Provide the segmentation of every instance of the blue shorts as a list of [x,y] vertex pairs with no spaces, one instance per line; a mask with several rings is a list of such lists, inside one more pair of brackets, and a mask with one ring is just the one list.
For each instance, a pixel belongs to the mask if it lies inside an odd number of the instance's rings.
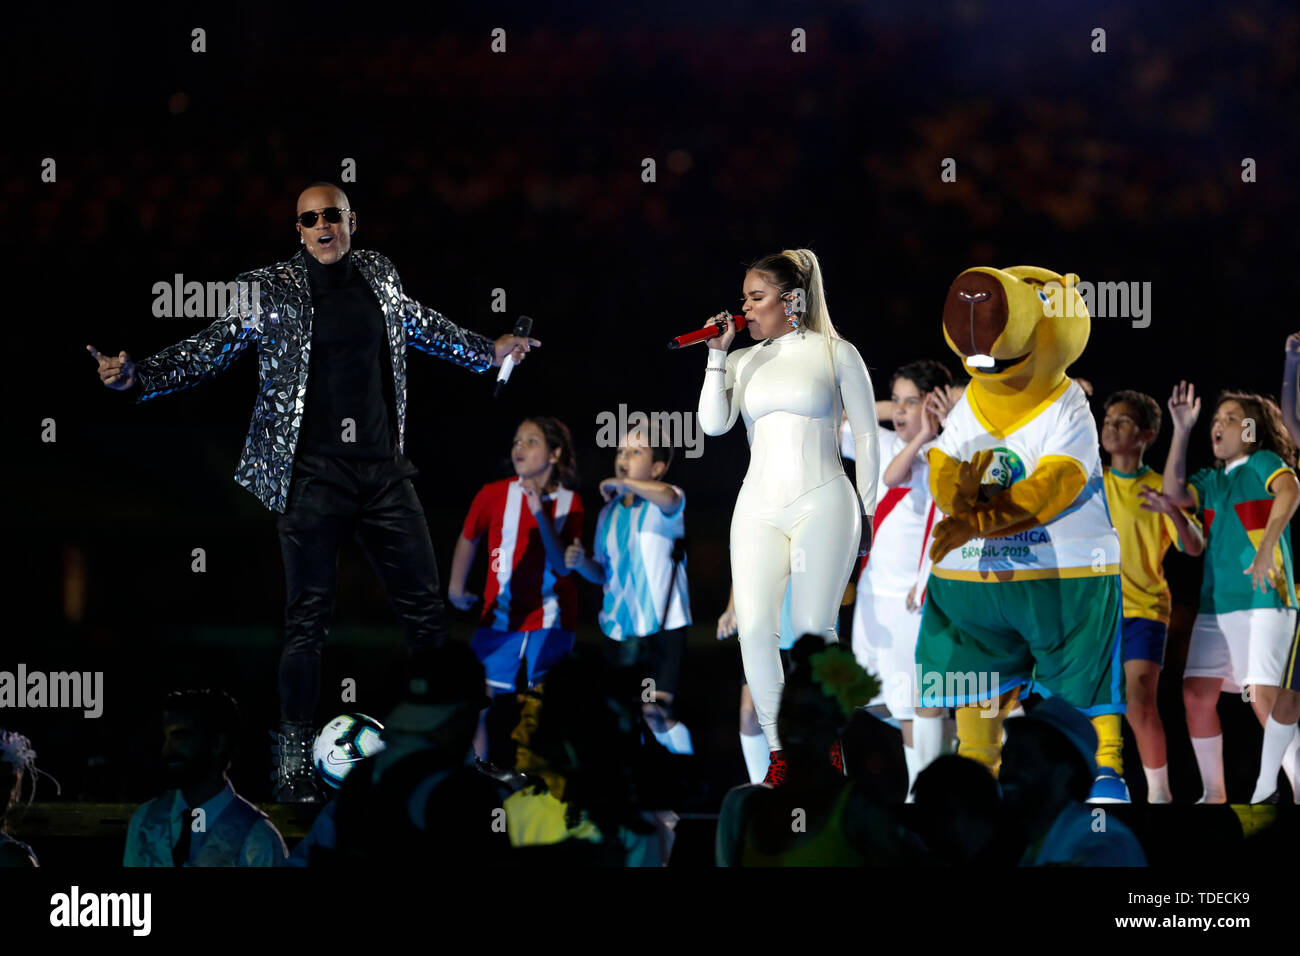
[[1150,618],[1124,617],[1122,623],[1123,647],[1123,658],[1126,662],[1132,660],[1140,660],[1153,662],[1163,667],[1167,634],[1167,626],[1161,622]]
[[527,683],[530,688],[540,682],[553,665],[570,653],[575,643],[574,632],[558,628],[513,632],[505,632],[486,627],[479,627],[471,642],[471,648],[485,668],[488,685],[496,692],[516,690],[516,676],[522,662],[527,664]]

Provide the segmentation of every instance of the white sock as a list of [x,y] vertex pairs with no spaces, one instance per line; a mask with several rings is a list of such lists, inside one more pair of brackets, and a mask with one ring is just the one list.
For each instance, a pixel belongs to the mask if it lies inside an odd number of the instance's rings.
[[1143,767],[1147,783],[1148,793],[1147,800],[1148,804],[1168,804],[1173,802],[1168,780],[1168,764],[1157,768]]
[[[909,803],[913,803],[912,789],[919,771],[917,752],[915,747],[904,745],[904,752],[908,775],[908,794],[905,802]],[[915,722],[913,726],[915,732]]]
[[941,754],[943,749],[943,717],[927,717],[915,716],[912,723],[913,745],[916,753],[917,773],[923,770]]
[[1251,801],[1255,804],[1266,799],[1278,788],[1277,779],[1278,771],[1283,766],[1288,749],[1294,752],[1297,736],[1297,724],[1288,725],[1280,724],[1270,715],[1265,721],[1260,771]]
[[1291,741],[1283,755],[1282,768],[1291,782],[1294,802],[1300,804],[1300,722],[1292,726],[1297,728],[1297,733],[1292,736]]
[[1221,734],[1211,737],[1200,738],[1190,737],[1193,746],[1203,783],[1204,794],[1196,803],[1226,803],[1226,794],[1222,753],[1223,738]]
[[686,725],[679,721],[662,735],[655,733],[656,739],[674,754],[685,755],[693,754],[693,745],[691,736]]
[[749,735],[741,733],[740,738],[742,751],[751,782],[756,784],[762,782],[766,776],[770,761],[770,750],[765,736],[761,733],[754,735]]
[[[1010,719],[1023,717],[1025,713],[1022,703],[1018,700],[1014,707],[1008,713],[1002,724],[1001,739],[1002,746],[1004,747],[1008,738],[1005,721]],[[997,713],[995,708],[993,712],[986,711],[986,713]]]

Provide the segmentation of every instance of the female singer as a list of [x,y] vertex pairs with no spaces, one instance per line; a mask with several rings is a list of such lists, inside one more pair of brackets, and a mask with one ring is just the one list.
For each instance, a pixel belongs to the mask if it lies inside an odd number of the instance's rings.
[[[879,468],[875,398],[868,372],[856,348],[838,335],[828,314],[818,259],[810,250],[799,249],[766,256],[748,267],[741,292],[746,326],[759,344],[727,355],[736,330],[728,312],[714,318],[726,320],[726,332],[708,340],[708,363],[698,411],[699,426],[709,436],[723,435],[743,415],[752,458],[734,509],[730,539],[735,605],[744,669],[758,719],[772,754],[766,782],[778,786],[787,769],[776,727],[784,676],[779,649],[780,611],[788,580],[791,586],[791,620],[794,634],[815,633],[835,641],[838,609],[857,556],[869,550]],[[841,406],[847,414],[856,447],[857,494],[845,474],[838,450]]]

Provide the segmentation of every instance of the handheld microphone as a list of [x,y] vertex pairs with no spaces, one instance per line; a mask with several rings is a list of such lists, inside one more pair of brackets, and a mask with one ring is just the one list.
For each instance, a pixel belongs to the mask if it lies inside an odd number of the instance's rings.
[[[726,333],[726,322],[720,319],[715,319],[712,326],[706,326],[693,332],[682,335],[670,340],[667,347],[672,350],[698,343]],[[733,315],[732,320],[737,331],[744,330],[748,322],[744,316]]]
[[[494,398],[499,396],[504,386],[509,379],[516,362],[513,351],[502,361],[493,394]],[[533,321],[531,317],[521,315],[517,321],[513,330],[514,336],[530,337]]]

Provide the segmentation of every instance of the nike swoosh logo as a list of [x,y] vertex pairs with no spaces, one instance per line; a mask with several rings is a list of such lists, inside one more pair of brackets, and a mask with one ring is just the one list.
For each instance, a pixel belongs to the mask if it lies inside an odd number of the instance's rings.
[[366,758],[362,757],[340,759],[337,756],[332,750],[326,753],[325,764],[333,766],[342,766],[350,764]]

